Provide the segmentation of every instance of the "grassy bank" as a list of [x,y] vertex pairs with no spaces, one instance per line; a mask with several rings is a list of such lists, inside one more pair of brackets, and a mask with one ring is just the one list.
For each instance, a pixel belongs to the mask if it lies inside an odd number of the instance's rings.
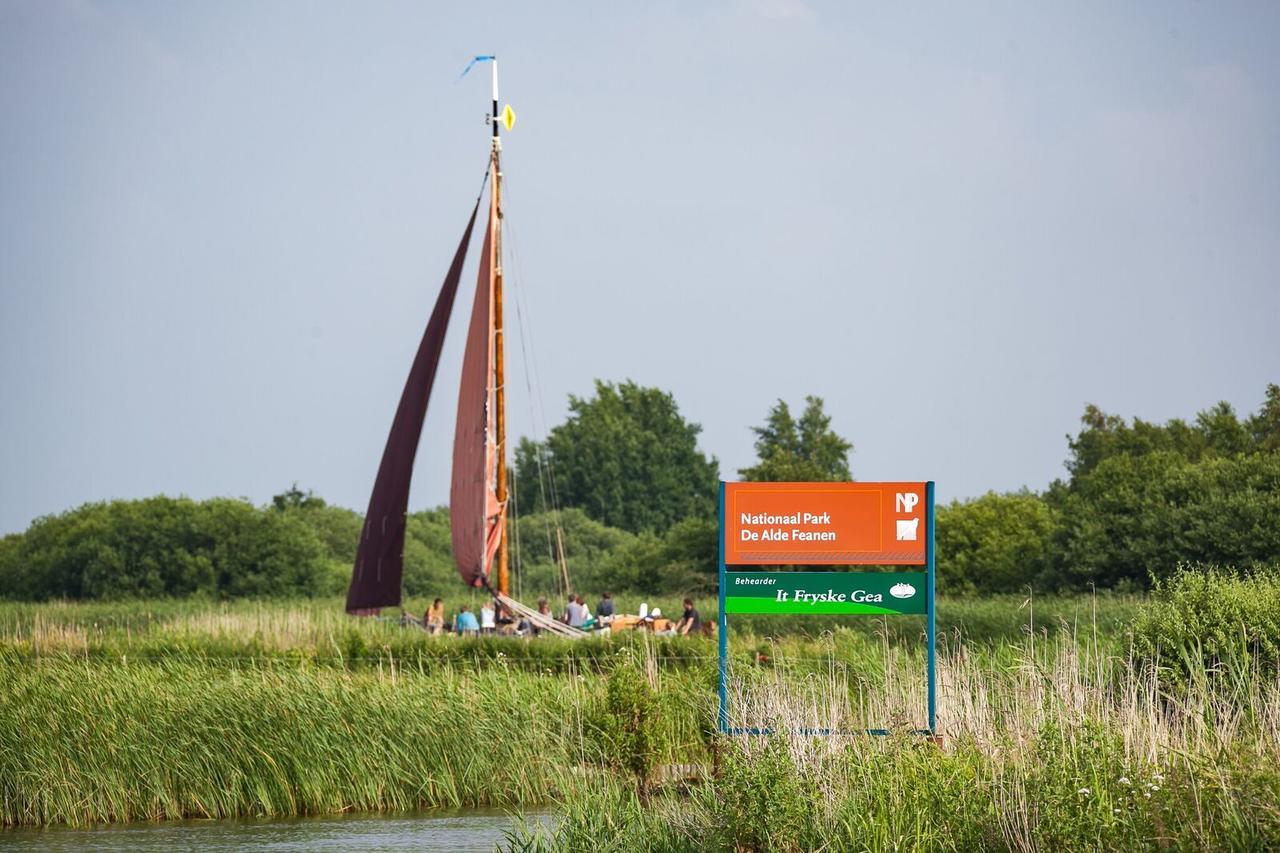
[[[549,802],[583,760],[582,719],[593,687],[585,678],[541,676],[495,668],[482,672],[411,672],[388,668],[370,673],[276,665],[214,669],[188,661],[163,664],[109,664],[47,661],[37,665],[0,664],[0,801],[5,825],[258,815],[287,815]],[[698,738],[695,709],[673,704],[663,715],[661,742],[675,752],[683,741]],[[673,673],[669,690],[687,690]]]
[[[714,644],[703,639],[579,641],[431,638],[391,623],[348,619],[332,603],[211,605],[188,602],[0,608],[0,806],[7,825],[496,805],[514,808],[553,805],[565,816],[554,832],[512,837],[517,846],[547,849],[829,849],[1263,848],[1280,843],[1280,688],[1274,670],[1244,665],[1169,682],[1132,657],[1124,625],[1140,605],[1133,599],[1079,597],[1030,602],[1020,598],[943,601],[939,668],[941,748],[906,733],[924,723],[924,656],[913,620],[847,619],[834,630],[783,633],[740,620],[733,637],[733,723],[779,730],[891,728],[897,736],[713,738]],[[699,765],[706,781],[684,788],[654,786],[641,770],[668,764]]]
[[[96,659],[169,660],[178,657],[236,660],[301,660],[346,666],[402,660],[462,664],[473,659],[491,663],[501,651],[511,666],[528,659],[535,668],[559,658],[595,659],[599,645],[566,643],[540,638],[537,643],[438,640],[400,626],[395,618],[355,619],[344,614],[340,598],[258,602],[213,602],[199,599],[33,604],[0,603],[0,653],[23,659],[67,655]],[[939,599],[938,633],[980,645],[1019,644],[1031,633],[1050,638],[1060,632],[1090,634],[1118,651],[1125,645],[1124,626],[1134,617],[1140,597],[1109,594],[1094,596],[1054,596],[1032,600],[1026,596]],[[750,650],[762,639],[821,638],[833,632],[862,637],[870,643],[918,644],[923,628],[923,619],[908,617],[881,619],[864,617],[755,615],[734,617],[730,624],[735,650]],[[669,660],[692,659],[715,653],[709,643],[666,643],[658,655]],[[714,599],[696,602],[705,619],[715,619],[716,603]],[[459,597],[447,602],[451,610],[465,603],[477,609],[480,597]],[[678,600],[652,600],[670,614],[679,613]],[[623,596],[619,601],[620,609],[634,613],[640,602]]]
[[[940,663],[942,745],[908,733],[924,717],[920,658],[890,651],[893,677],[871,683],[840,667],[798,680],[780,668],[753,671],[734,681],[731,725],[771,727],[772,737],[736,737],[716,742],[718,772],[686,791],[646,789],[616,778],[593,779],[559,802],[562,819],[555,827],[512,832],[513,846],[531,850],[986,850],[1276,849],[1280,842],[1280,681],[1257,670],[1235,670],[1226,679],[1205,675],[1173,691],[1165,688],[1154,672],[1065,636],[1033,650],[1029,643],[1013,665],[987,651],[953,648]],[[896,733],[886,738],[855,735],[804,736],[815,728],[850,732],[888,723]]]

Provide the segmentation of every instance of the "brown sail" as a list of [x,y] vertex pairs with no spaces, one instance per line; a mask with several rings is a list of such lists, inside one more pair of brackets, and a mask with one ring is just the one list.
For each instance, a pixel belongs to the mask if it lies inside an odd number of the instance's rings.
[[496,495],[496,412],[494,366],[495,335],[493,295],[494,257],[494,235],[497,216],[496,205],[491,203],[490,218],[485,237],[463,364],[456,424],[450,504],[451,531],[454,556],[461,577],[469,586],[487,585],[489,567],[501,541],[503,507]]
[[407,505],[414,460],[457,289],[479,206],[478,198],[443,284],[408,376],[384,450],[361,533],[352,580],[347,594],[346,609],[348,613],[366,613],[381,607],[400,605]]

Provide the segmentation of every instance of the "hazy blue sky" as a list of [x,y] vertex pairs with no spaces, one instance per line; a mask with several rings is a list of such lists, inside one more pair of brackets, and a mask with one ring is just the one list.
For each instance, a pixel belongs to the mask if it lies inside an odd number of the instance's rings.
[[[1280,3],[808,3],[800,0],[706,3],[118,3],[0,0],[0,532],[85,501],[162,493],[266,499],[295,481],[336,502],[363,510],[399,391],[486,162],[485,75],[454,81],[471,54],[497,52],[519,124],[505,146],[516,287],[523,290],[549,423],[561,421],[567,393],[588,394],[594,376],[670,388],[727,475],[753,460],[751,426],[778,397],[825,396],[838,430],[856,442],[853,468],[859,479],[937,479],[942,499],[1045,484],[1057,475],[1085,402],[1154,420],[1191,415],[1220,399],[1252,412],[1280,366]],[[445,501],[463,323],[455,322],[420,451],[413,507]],[[531,415],[514,337],[512,430],[528,435]]]

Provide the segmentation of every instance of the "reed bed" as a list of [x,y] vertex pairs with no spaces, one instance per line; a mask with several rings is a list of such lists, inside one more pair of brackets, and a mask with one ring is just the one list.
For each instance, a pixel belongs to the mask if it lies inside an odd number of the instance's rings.
[[[715,737],[715,651],[707,640],[630,637],[582,641],[431,638],[389,622],[350,619],[319,603],[0,606],[0,822],[11,825],[479,806],[556,807],[563,817],[553,828],[514,829],[510,844],[525,849],[938,849],[1265,849],[1280,846],[1280,680],[1264,667],[1227,668],[1171,683],[1130,657],[1119,617],[1131,604],[1085,597],[1052,601],[953,602],[939,646],[939,745],[911,733],[925,724],[924,658],[918,621],[851,619],[828,630],[785,633],[743,619],[732,643],[732,724],[773,729],[773,737]],[[700,766],[702,782],[657,788],[623,767]],[[631,700],[641,712],[632,728],[611,723]],[[604,689],[623,670],[631,672],[629,692]],[[839,733],[890,728],[887,738]]]
[[[786,644],[776,644],[770,665],[733,674],[730,726],[772,731],[773,735],[724,738],[719,745],[720,771],[684,795],[647,797],[611,779],[561,802],[563,820],[554,828],[515,829],[510,842],[522,849],[635,849],[690,850],[823,850],[1273,849],[1280,844],[1280,680],[1257,669],[1211,674],[1173,690],[1164,685],[1153,667],[1141,667],[1074,632],[1062,631],[1055,640],[1028,637],[1019,647],[976,649],[952,638],[939,657],[941,743],[911,733],[926,721],[923,656],[886,642],[881,678],[869,678],[841,660],[839,637],[831,637],[826,668],[788,659]],[[885,725],[892,731],[886,738],[858,733]]]
[[[146,600],[24,603],[0,602],[0,643],[28,645],[53,652],[106,644],[122,647],[160,637],[182,642],[208,641],[211,646],[223,644],[255,644],[264,651],[291,651],[328,645],[355,629],[374,647],[413,636],[400,629],[394,608],[387,619],[354,619],[344,614],[342,598],[214,601],[196,598]],[[1144,599],[1138,596],[1106,593],[1095,595],[1057,595],[1032,601],[1026,595],[939,599],[938,630],[961,633],[970,642],[1021,640],[1030,627],[1053,634],[1066,627],[1073,633],[1080,625],[1092,625],[1105,640],[1118,639]],[[838,630],[897,641],[917,642],[922,622],[908,617],[885,621],[863,617],[817,616],[800,619],[789,616],[735,616],[730,625],[734,634],[764,637],[817,636]],[[468,594],[445,601],[450,614],[464,604],[478,609],[482,597]],[[679,598],[649,598],[646,603],[660,605],[668,615],[679,614]],[[640,597],[621,595],[615,599],[621,612],[637,612]],[[696,602],[704,618],[715,621],[716,600],[708,599]],[[426,601],[405,603],[420,616]]]
[[[576,779],[584,762],[583,713],[598,685],[586,675],[539,675],[495,666],[484,671],[416,670],[391,663],[371,672],[288,666],[208,667],[191,662],[106,664],[68,659],[30,664],[0,664],[0,821],[7,825],[233,817],[543,803]],[[682,740],[698,739],[698,719],[674,704],[664,717],[662,743],[678,753]],[[677,694],[690,688],[674,673],[663,676],[665,689]]]

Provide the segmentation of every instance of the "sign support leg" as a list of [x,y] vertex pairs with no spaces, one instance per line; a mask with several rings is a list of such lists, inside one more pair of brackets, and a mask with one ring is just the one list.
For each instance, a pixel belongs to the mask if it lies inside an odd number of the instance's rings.
[[718,673],[718,723],[720,732],[725,735],[729,733],[727,682],[727,657],[728,649],[726,599],[725,532],[725,485],[722,481],[719,486],[718,581],[718,644],[719,650]]
[[927,629],[928,709],[928,727],[930,735],[936,735],[936,659],[935,590],[936,586],[934,482],[929,480],[926,484],[927,566]]

